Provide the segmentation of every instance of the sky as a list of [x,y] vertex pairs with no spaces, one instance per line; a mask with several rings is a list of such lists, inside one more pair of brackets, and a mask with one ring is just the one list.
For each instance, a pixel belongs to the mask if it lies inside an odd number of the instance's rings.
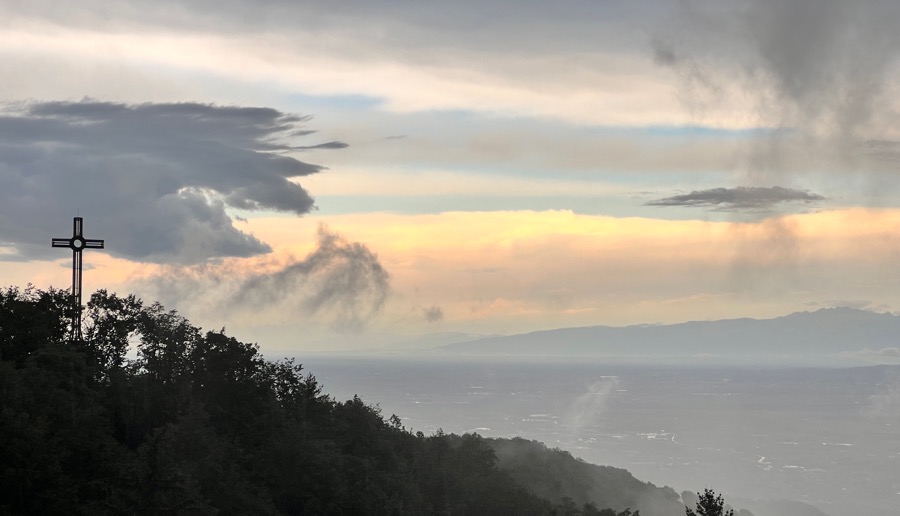
[[102,289],[159,301],[207,329],[222,328],[271,352],[371,348],[432,333],[508,334],[569,326],[651,324],[742,317],[766,318],[834,306],[900,311],[900,140],[898,3],[889,1],[625,1],[297,2],[284,0],[0,2],[0,278],[5,285],[69,288],[71,252],[50,247],[50,238],[71,236],[72,217],[83,216],[85,237],[105,239],[105,250],[85,250],[84,292]]

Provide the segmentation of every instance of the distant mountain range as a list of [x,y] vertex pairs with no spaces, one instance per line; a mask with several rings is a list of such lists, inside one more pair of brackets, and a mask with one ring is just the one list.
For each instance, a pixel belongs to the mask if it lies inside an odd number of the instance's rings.
[[778,318],[761,320],[748,318],[712,321],[697,321],[667,325],[642,325],[622,327],[598,326],[556,329],[509,336],[496,336],[445,345],[435,348],[435,352],[458,355],[576,356],[635,358],[658,357],[727,357],[822,358],[889,363],[900,363],[900,316],[848,308],[829,308],[810,312],[800,312]]

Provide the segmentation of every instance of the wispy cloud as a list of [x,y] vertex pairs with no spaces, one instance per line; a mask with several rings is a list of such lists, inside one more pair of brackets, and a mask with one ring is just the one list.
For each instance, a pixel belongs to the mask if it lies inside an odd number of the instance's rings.
[[135,283],[137,288],[163,300],[219,314],[225,313],[238,318],[251,319],[251,324],[274,319],[305,320],[314,316],[321,321],[329,321],[333,329],[343,332],[356,332],[380,313],[391,292],[390,275],[374,253],[363,243],[349,241],[321,225],[318,230],[316,248],[303,259],[291,259],[278,263],[250,263],[240,260],[222,264],[201,264],[188,267],[170,266]]

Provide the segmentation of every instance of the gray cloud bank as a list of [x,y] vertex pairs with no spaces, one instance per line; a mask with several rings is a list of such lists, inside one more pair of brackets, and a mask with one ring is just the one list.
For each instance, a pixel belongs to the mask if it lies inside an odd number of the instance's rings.
[[165,301],[220,315],[224,313],[233,316],[259,316],[256,323],[268,318],[287,319],[296,322],[315,315],[317,319],[330,321],[333,329],[343,332],[357,332],[380,313],[391,291],[389,274],[372,251],[362,243],[350,241],[321,225],[317,235],[317,247],[305,258],[275,265],[262,272],[247,272],[244,268],[247,264],[203,264],[187,267],[176,267],[138,282],[137,288]]
[[314,208],[314,200],[304,188],[289,179],[320,172],[324,167],[303,162],[290,154],[309,149],[346,147],[340,141],[300,146],[295,141],[313,132],[303,128],[309,117],[286,114],[270,108],[220,106],[192,103],[130,105],[87,100],[79,102],[37,102],[3,106],[0,116],[0,239],[12,243],[16,253],[4,255],[6,259],[25,260],[60,256],[49,247],[50,238],[69,236],[72,218],[78,211],[85,219],[85,236],[107,239],[106,252],[131,259],[162,263],[196,263],[215,257],[246,257],[270,251],[269,245],[235,228],[225,209],[266,210],[303,214]]
[[772,187],[755,187],[715,188],[695,191],[685,194],[668,197],[648,202],[647,206],[669,206],[706,207],[724,211],[748,210],[753,211],[770,209],[776,205],[784,203],[802,203],[806,204],[826,200],[823,196],[806,191],[774,186]]

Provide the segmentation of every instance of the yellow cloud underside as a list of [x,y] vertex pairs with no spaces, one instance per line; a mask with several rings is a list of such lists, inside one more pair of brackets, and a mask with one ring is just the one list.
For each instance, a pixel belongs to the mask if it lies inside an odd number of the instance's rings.
[[[896,303],[895,288],[889,286],[900,247],[896,238],[900,224],[900,210],[847,209],[788,216],[751,223],[666,220],[579,215],[567,211],[461,212],[426,215],[375,214],[332,216],[326,221],[334,231],[370,246],[391,273],[397,305],[442,306],[447,321],[470,322],[473,330],[489,329],[489,318],[511,327],[524,323],[544,327],[568,324],[629,323],[740,316],[769,316],[801,309],[806,303],[849,298],[868,299],[885,304]],[[300,219],[278,217],[252,220],[250,225],[256,235],[274,246],[278,252],[307,253],[319,216]]]
[[[844,209],[786,216],[754,222],[731,222],[666,220],[634,217],[626,218],[576,214],[569,211],[540,211],[452,212],[437,214],[412,215],[381,213],[320,216],[313,215],[301,218],[281,216],[253,218],[245,228],[277,249],[296,252],[311,249],[315,226],[325,222],[339,233],[365,242],[380,253],[403,253],[416,250],[450,250],[454,252],[480,252],[486,248],[503,249],[564,241],[579,248],[602,250],[633,247],[633,251],[671,246],[673,251],[683,252],[685,247],[699,244],[726,249],[740,242],[764,244],[780,240],[787,240],[852,254],[862,242],[885,244],[882,239],[892,237],[900,226],[900,210]],[[808,255],[812,249],[807,247],[799,251]]]
[[[879,306],[900,306],[900,275],[895,270],[900,251],[900,210],[843,209],[746,223],[663,220],[580,215],[566,211],[460,212],[425,215],[373,214],[359,215],[255,218],[238,226],[274,246],[274,255],[245,259],[227,259],[222,266],[228,275],[271,270],[292,257],[301,258],[314,249],[317,224],[327,223],[334,232],[369,246],[390,273],[394,294],[378,323],[383,331],[424,332],[442,329],[486,332],[509,332],[574,325],[664,322],[746,316],[769,317],[846,300],[863,300]],[[134,279],[163,269],[110,257],[98,252],[86,257],[85,292],[101,287],[126,292]],[[12,284],[69,287],[68,254],[53,264],[36,262],[24,266],[0,262],[0,273]],[[443,309],[444,320],[436,325],[425,322],[421,309],[435,305]],[[176,307],[190,317],[192,307]],[[178,274],[178,269],[166,269],[165,274]]]
[[[483,251],[512,252],[561,244],[571,250],[602,252],[606,250],[624,251],[627,256],[665,249],[672,254],[662,258],[678,256],[729,261],[730,257],[724,251],[740,246],[758,246],[760,251],[790,244],[801,258],[817,259],[821,251],[828,251],[832,257],[856,257],[863,245],[871,250],[889,247],[900,226],[900,210],[843,209],[773,218],[755,222],[731,222],[666,220],[634,217],[626,218],[576,214],[569,211],[540,211],[452,212],[438,214],[410,215],[382,213],[338,215],[325,218],[314,215],[302,218],[284,217],[253,218],[248,229],[258,237],[279,249],[301,252],[311,249],[315,226],[326,222],[337,232],[364,242],[382,255],[391,256],[412,253],[467,255],[474,254],[486,260]],[[709,256],[709,250],[721,251],[718,256]]]

